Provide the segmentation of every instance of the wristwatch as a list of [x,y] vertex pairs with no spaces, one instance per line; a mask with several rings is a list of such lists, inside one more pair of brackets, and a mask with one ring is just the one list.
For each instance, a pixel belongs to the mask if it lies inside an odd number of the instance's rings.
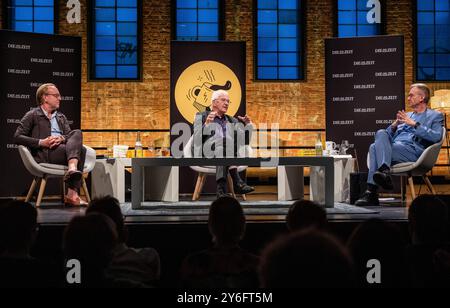
[[422,124],[420,122],[416,122],[416,124],[414,126],[415,130],[416,129]]

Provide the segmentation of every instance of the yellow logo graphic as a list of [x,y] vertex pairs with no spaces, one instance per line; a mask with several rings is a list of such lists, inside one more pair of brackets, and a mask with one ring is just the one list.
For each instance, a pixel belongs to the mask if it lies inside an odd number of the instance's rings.
[[222,89],[227,91],[230,96],[230,104],[227,114],[234,116],[238,110],[241,103],[242,93],[241,86],[237,77],[232,70],[223,64],[215,61],[202,61],[193,64],[184,70],[178,79],[175,86],[175,102],[179,111],[186,120],[193,124],[196,113],[205,111],[211,104],[211,96],[214,91]]

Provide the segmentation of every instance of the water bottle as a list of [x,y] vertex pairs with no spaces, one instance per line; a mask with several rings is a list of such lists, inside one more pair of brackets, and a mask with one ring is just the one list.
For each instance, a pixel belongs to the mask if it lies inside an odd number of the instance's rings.
[[137,132],[137,136],[135,146],[135,156],[136,158],[140,158],[143,157],[143,146],[140,137],[140,132]]
[[321,138],[321,134],[319,133],[317,137],[317,139],[315,145],[315,152],[316,156],[322,156],[323,154],[323,147]]

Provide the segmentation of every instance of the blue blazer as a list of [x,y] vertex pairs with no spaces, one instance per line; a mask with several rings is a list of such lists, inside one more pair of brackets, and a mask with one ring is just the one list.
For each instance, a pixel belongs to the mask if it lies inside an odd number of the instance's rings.
[[[442,113],[431,109],[427,108],[425,112],[424,120],[419,121],[420,123],[417,129],[412,128],[405,124],[399,125],[395,131],[393,130],[392,126],[387,127],[387,131],[395,142],[395,137],[405,130],[411,130],[415,136],[412,141],[416,147],[423,151],[425,149],[429,146],[440,141],[442,137],[444,122],[444,117]],[[408,116],[411,117],[414,112],[407,112]]]

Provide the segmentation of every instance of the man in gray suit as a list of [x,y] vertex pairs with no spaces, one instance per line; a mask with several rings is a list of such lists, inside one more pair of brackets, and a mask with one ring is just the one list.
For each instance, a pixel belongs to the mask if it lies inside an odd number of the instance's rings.
[[[250,139],[250,134],[246,134],[247,132],[251,133],[251,130],[243,129],[244,126],[250,128],[252,127],[251,119],[246,115],[235,118],[226,114],[230,103],[229,94],[223,90],[218,90],[212,93],[212,100],[211,109],[196,114],[194,122],[194,137],[193,148],[194,156],[201,156],[203,147],[206,142],[210,142],[215,153],[219,153],[224,155],[231,153],[226,153],[227,147],[233,149],[232,156],[236,157],[238,152],[242,146],[249,143]],[[226,180],[229,172],[232,178],[235,192],[239,194],[247,194],[254,191],[254,188],[247,185],[240,177],[235,166],[217,166],[216,171],[217,193],[217,198],[226,194]],[[246,144],[239,144],[238,140],[244,140]]]
[[442,113],[428,108],[428,103],[430,99],[430,89],[424,84],[412,84],[408,96],[408,103],[413,111],[407,113],[403,110],[398,112],[396,120],[387,129],[378,131],[375,137],[375,142],[370,146],[369,151],[370,164],[367,184],[368,188],[361,198],[354,203],[359,206],[375,206],[379,205],[379,201],[377,192],[378,186],[388,190],[393,189],[392,181],[389,174],[391,165],[403,162],[412,162],[416,161],[427,147],[440,141],[442,137],[442,128],[444,124],[444,118]]

